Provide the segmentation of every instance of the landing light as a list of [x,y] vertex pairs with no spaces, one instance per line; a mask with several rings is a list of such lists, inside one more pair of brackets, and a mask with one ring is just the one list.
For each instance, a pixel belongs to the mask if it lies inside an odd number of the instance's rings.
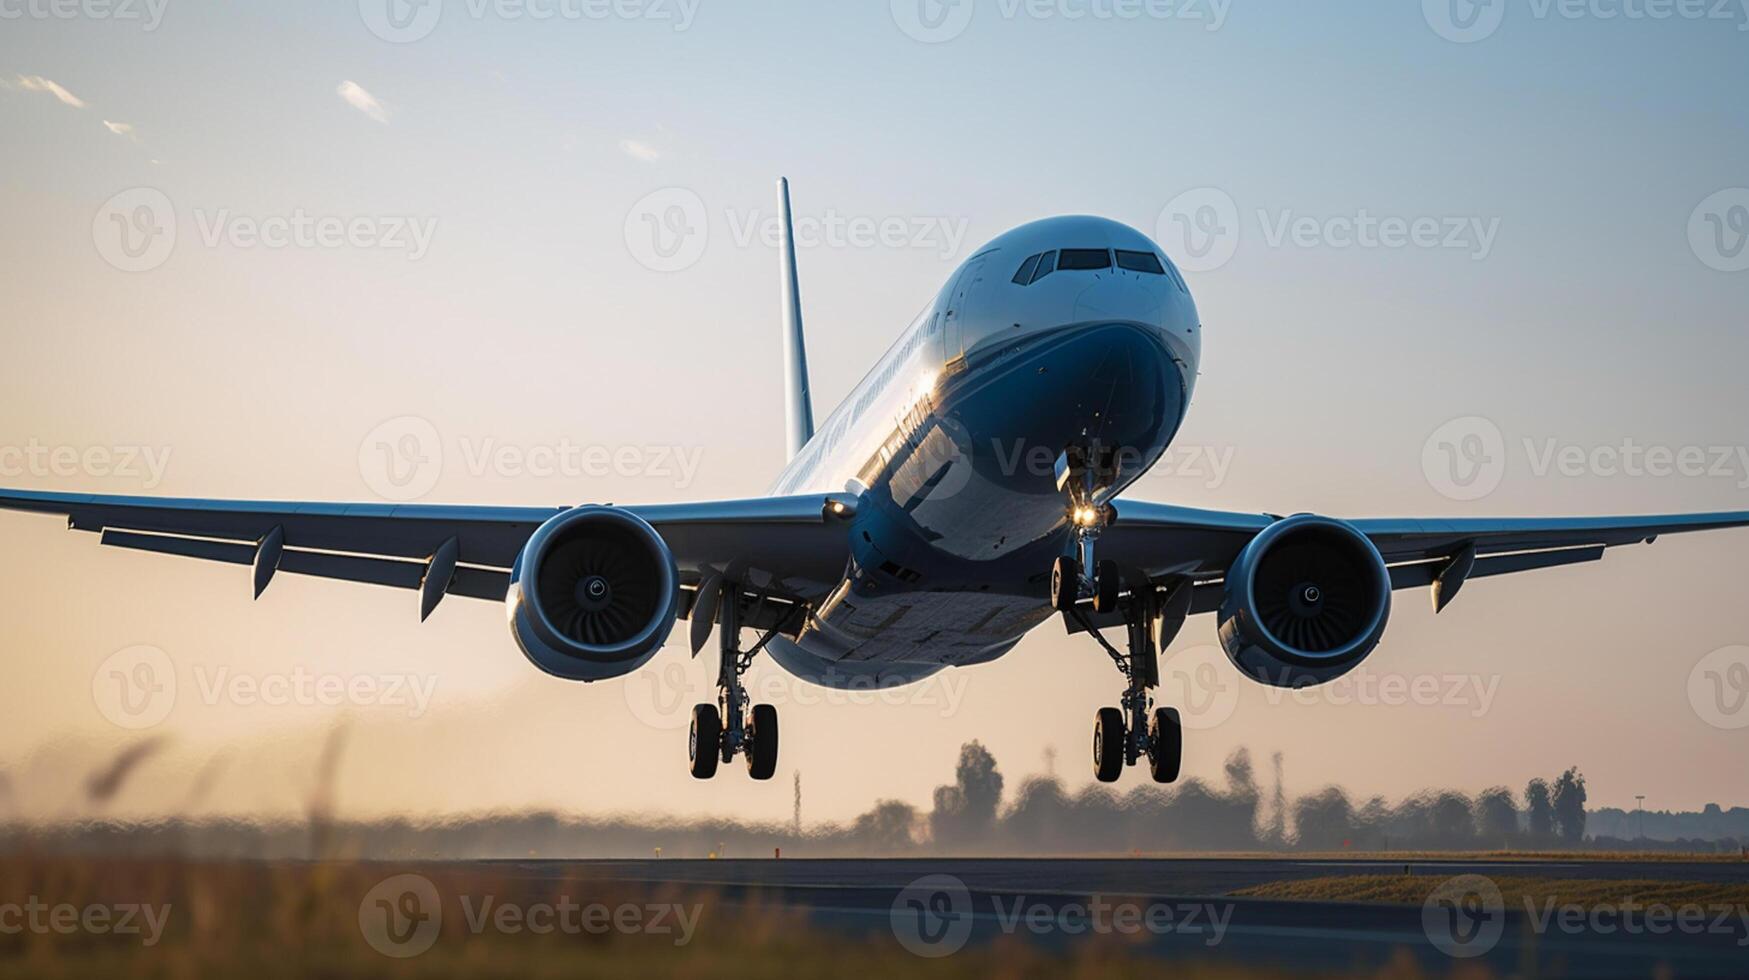
[[1092,507],[1079,507],[1074,511],[1073,516],[1076,523],[1083,526],[1091,526],[1097,523],[1098,515],[1098,511]]

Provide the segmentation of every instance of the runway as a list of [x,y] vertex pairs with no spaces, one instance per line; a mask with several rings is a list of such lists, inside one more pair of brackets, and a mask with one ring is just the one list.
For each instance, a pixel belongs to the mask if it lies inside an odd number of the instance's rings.
[[897,942],[922,956],[942,956],[1015,935],[1046,948],[1069,951],[1104,934],[1120,937],[1162,957],[1335,973],[1381,966],[1406,951],[1429,973],[1444,974],[1462,962],[1484,962],[1500,975],[1599,977],[1738,977],[1749,962],[1749,913],[1739,907],[1710,909],[1694,928],[1667,928],[1660,935],[1628,918],[1565,922],[1541,908],[1504,906],[1480,917],[1418,907],[1227,898],[1234,890],[1282,880],[1337,876],[1414,874],[1439,881],[1463,876],[1682,881],[1749,885],[1749,861],[1692,862],[1555,860],[1519,861],[1229,858],[1017,860],[1013,859],[521,861],[493,862],[499,875],[539,880],[575,879],[705,887],[714,901],[730,906],[756,903],[802,914],[812,926],[856,937]]

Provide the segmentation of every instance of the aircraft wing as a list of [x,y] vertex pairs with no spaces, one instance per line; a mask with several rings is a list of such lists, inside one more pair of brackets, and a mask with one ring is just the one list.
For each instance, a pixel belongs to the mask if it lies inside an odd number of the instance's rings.
[[[1510,519],[1490,518],[1363,519],[1348,521],[1374,543],[1390,568],[1393,588],[1430,586],[1453,561],[1475,561],[1464,578],[1477,578],[1599,560],[1610,547],[1652,542],[1663,535],[1749,526],[1749,511],[1689,515],[1587,518]],[[1118,518],[1099,540],[1099,555],[1154,578],[1188,577],[1198,584],[1191,612],[1211,611],[1219,605],[1225,571],[1255,535],[1281,518],[1276,516],[1218,512],[1120,499],[1115,502]]]
[[[103,545],[255,567],[256,594],[276,571],[419,590],[434,564],[454,568],[446,594],[503,602],[508,591],[509,571],[528,538],[548,519],[569,508],[229,501],[0,490],[0,509],[64,515],[70,529],[97,533]],[[848,556],[846,537],[836,517],[854,510],[854,498],[817,494],[726,501],[624,507],[653,525],[674,552],[685,584],[695,583],[701,574],[731,566],[751,583],[784,595],[806,596],[841,576]]]

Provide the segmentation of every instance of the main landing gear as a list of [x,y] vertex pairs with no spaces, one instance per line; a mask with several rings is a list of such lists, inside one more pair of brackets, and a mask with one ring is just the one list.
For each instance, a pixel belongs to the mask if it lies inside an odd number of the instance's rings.
[[693,708],[689,740],[690,771],[696,779],[713,778],[720,763],[731,763],[737,754],[744,754],[749,774],[755,780],[770,780],[775,773],[778,755],[778,721],[775,706],[763,704],[749,706],[750,697],[741,680],[756,656],[778,633],[776,627],[765,633],[750,650],[740,650],[739,589],[725,583],[719,606],[719,643],[718,700],[716,704],[700,703]]
[[[1070,448],[1057,460],[1058,486],[1068,497],[1077,555],[1058,557],[1052,570],[1050,599],[1053,608],[1077,623],[1106,651],[1127,683],[1118,707],[1100,708],[1095,720],[1093,752],[1095,776],[1101,782],[1116,782],[1124,769],[1146,758],[1150,774],[1157,783],[1175,783],[1182,768],[1183,726],[1177,709],[1154,706],[1150,691],[1159,685],[1158,654],[1176,635],[1188,611],[1191,582],[1179,581],[1162,597],[1144,577],[1137,575],[1127,597],[1123,594],[1123,575],[1116,562],[1096,560],[1096,542],[1116,515],[1106,500],[1115,481],[1114,455],[1111,450]],[[1127,634],[1127,654],[1112,646],[1101,634],[1082,603],[1089,598],[1095,616],[1121,613]]]

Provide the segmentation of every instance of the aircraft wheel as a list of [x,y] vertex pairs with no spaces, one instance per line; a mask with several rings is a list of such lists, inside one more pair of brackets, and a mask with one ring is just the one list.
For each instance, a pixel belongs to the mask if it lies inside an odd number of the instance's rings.
[[775,706],[762,704],[753,706],[746,734],[748,743],[746,758],[749,775],[755,780],[770,780],[775,773],[778,756],[778,738],[779,728]]
[[1125,764],[1125,728],[1122,714],[1117,708],[1105,707],[1098,710],[1094,734],[1094,766],[1096,778],[1101,782],[1117,782]]
[[1074,607],[1079,600],[1080,586],[1080,570],[1078,561],[1072,557],[1064,556],[1056,559],[1052,571],[1050,597],[1052,608],[1059,612],[1066,612]]
[[1096,570],[1094,607],[1096,612],[1103,614],[1117,611],[1118,600],[1121,583],[1121,573],[1116,562],[1107,560],[1099,562]]
[[1172,708],[1158,708],[1154,713],[1149,733],[1148,746],[1149,769],[1154,780],[1159,783],[1168,784],[1177,781],[1181,771],[1183,740],[1183,728],[1179,712]]
[[722,729],[720,713],[714,704],[697,704],[693,709],[689,740],[690,771],[693,777],[699,779],[711,779],[715,774],[719,764]]

